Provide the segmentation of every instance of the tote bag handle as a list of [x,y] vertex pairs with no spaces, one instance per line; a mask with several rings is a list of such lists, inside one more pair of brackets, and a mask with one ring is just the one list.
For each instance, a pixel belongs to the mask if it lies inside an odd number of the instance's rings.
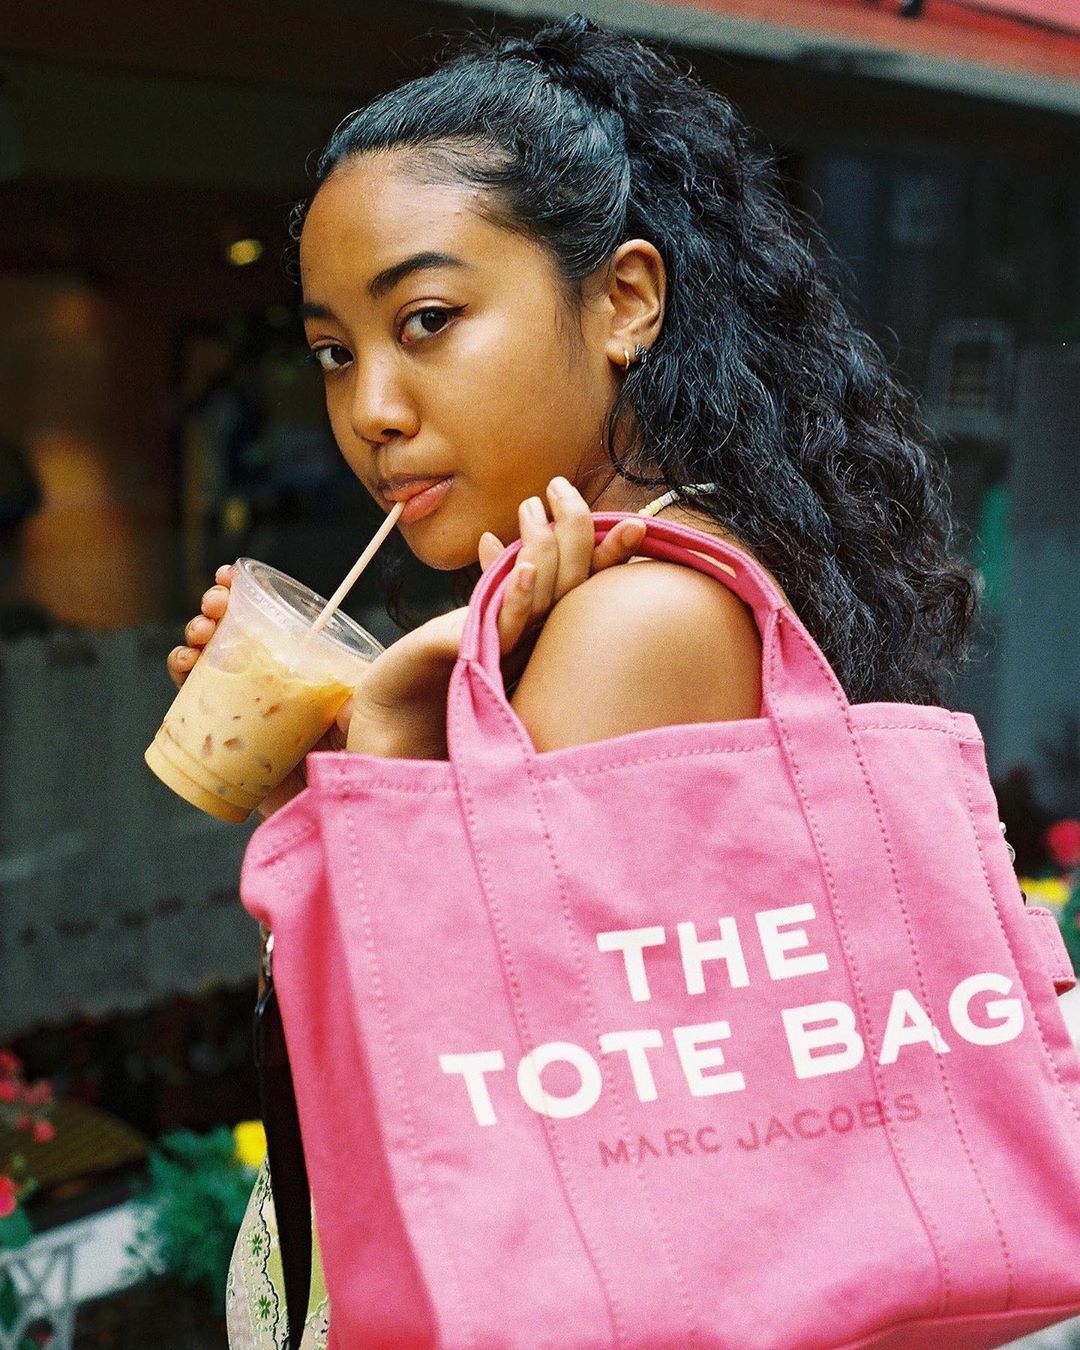
[[[647,534],[636,551],[640,555],[684,564],[715,578],[751,607],[762,641],[762,702],[770,721],[784,716],[833,715],[848,710],[847,696],[817,645],[761,566],[744,552],[718,538],[675,523],[647,517]],[[497,746],[513,742],[527,755],[532,749],[526,731],[507,700],[501,673],[497,618],[521,542],[516,540],[484,574],[472,594],[448,701],[447,734],[451,760],[498,754]],[[597,544],[620,520],[641,518],[627,513],[600,513],[593,516]]]

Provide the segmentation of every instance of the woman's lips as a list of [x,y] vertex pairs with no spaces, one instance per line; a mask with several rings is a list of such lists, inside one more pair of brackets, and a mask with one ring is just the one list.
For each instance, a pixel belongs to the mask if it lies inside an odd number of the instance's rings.
[[426,517],[436,510],[449,491],[452,481],[452,476],[438,481],[409,497],[398,521],[404,523],[410,523]]

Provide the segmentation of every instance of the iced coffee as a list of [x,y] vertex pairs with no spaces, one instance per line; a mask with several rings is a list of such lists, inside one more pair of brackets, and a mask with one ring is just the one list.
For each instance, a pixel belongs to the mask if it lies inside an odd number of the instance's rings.
[[322,598],[278,571],[248,558],[236,565],[227,612],[175,698],[145,758],[153,772],[184,799],[216,817],[242,823],[270,791],[279,784],[329,728],[361,677],[364,666],[383,649],[373,637],[339,611],[320,633],[311,633],[311,624],[323,605]]

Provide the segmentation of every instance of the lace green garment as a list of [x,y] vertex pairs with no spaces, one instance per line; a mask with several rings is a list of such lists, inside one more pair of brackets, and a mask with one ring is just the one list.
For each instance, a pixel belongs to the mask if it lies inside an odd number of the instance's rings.
[[[227,1278],[227,1323],[230,1350],[282,1350],[286,1343],[287,1323],[277,1228],[267,1165],[262,1163],[234,1249]],[[312,1260],[312,1282],[301,1350],[325,1350],[328,1336],[329,1310],[317,1240],[313,1225]],[[648,504],[637,513],[651,517],[680,497],[710,485],[695,485],[668,493]]]
[[[227,1277],[226,1309],[229,1350],[284,1350],[288,1330],[277,1228],[267,1165],[264,1161],[258,1173],[236,1241]],[[325,1350],[328,1338],[329,1311],[319,1251],[313,1222],[312,1265],[311,1287],[301,1350]]]

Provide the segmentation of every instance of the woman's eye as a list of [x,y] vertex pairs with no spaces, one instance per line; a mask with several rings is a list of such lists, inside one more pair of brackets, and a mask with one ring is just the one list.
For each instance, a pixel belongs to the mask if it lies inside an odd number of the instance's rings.
[[336,343],[310,350],[310,359],[326,373],[331,373],[339,368],[345,362],[336,362],[333,357],[330,361],[323,359],[331,353],[343,353],[346,359],[348,358],[348,351]]
[[461,312],[462,307],[453,308],[441,307],[427,307],[409,315],[402,325],[402,335],[408,334],[411,324],[414,341],[417,337],[421,341],[426,337],[434,336],[443,329],[452,317]]

